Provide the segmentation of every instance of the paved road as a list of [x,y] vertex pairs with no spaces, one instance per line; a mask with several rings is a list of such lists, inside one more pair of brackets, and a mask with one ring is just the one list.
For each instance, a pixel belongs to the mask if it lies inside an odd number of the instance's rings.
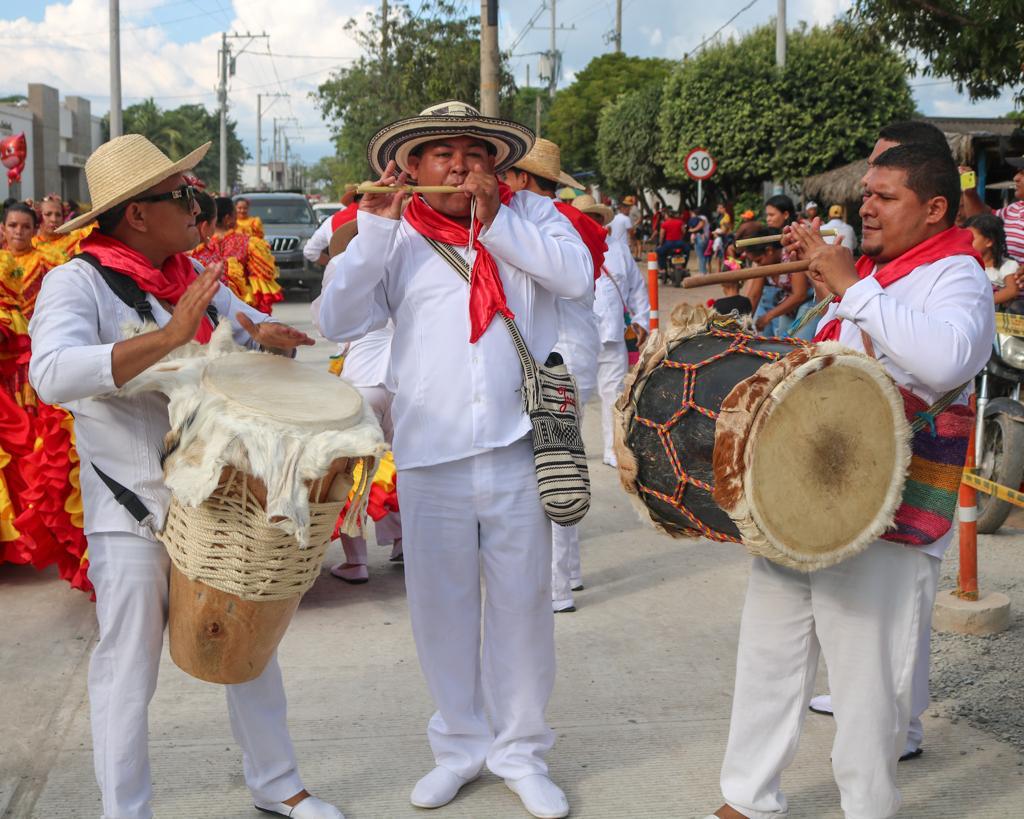
[[[578,613],[556,617],[559,674],[548,716],[559,737],[550,759],[553,776],[567,791],[575,817],[612,819],[702,816],[719,805],[718,770],[727,734],[737,629],[749,561],[739,546],[670,540],[638,521],[610,469],[591,459],[595,504],[583,527],[583,556],[586,590],[578,595]],[[370,545],[371,583],[353,588],[323,574],[303,602],[279,650],[290,699],[290,723],[306,783],[312,791],[340,805],[351,819],[425,816],[407,803],[410,786],[432,765],[423,730],[430,711],[409,632],[401,569],[387,562],[387,551]],[[0,816],[64,819],[101,815],[92,770],[86,687],[87,660],[95,638],[93,604],[48,573],[0,565],[0,686],[4,743],[0,744]],[[256,818],[241,776],[239,752],[231,737],[221,690],[183,675],[164,652],[159,687],[150,712],[157,817]],[[1024,756],[990,735],[942,717],[941,703],[926,716],[926,755],[900,769],[905,805],[900,817],[1019,817],[1024,800]],[[834,727],[829,719],[810,716],[798,755],[785,779],[793,819],[832,819],[841,816],[828,762]],[[485,775],[437,817],[526,817],[516,798],[495,777]],[[590,412],[585,432],[589,452],[599,452],[598,412]],[[284,304],[281,319],[302,325],[305,305]],[[323,363],[331,348],[325,343],[305,355]],[[327,560],[340,557],[335,546]]]

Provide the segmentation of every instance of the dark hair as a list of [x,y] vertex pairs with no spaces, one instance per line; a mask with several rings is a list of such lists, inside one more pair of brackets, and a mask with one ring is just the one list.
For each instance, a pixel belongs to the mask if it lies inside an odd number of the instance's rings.
[[99,215],[96,220],[99,232],[105,235],[112,235],[122,220],[130,202],[125,202]]
[[788,196],[783,194],[777,194],[768,199],[765,203],[766,208],[770,206],[780,211],[788,214],[786,221],[787,225],[793,220],[796,214],[796,209],[792,199]]
[[[755,255],[759,255],[766,250],[774,248],[781,250],[783,245],[779,239],[771,242],[767,242],[749,247],[748,253]],[[761,228],[743,238],[757,238],[759,239],[778,236],[778,231],[769,227],[761,227]]]
[[235,213],[235,202],[229,197],[216,197],[215,201],[216,211],[216,221],[219,226],[225,219]]
[[[234,200],[236,204],[242,202],[246,202],[244,203],[250,204],[250,200],[246,197],[242,196],[240,196],[234,199]],[[205,191],[201,192],[205,194]]]
[[920,120],[906,120],[892,123],[882,128],[879,133],[879,139],[894,142],[901,145],[910,144],[922,144],[934,146],[950,152],[948,141],[942,131],[933,124]]
[[995,266],[1000,268],[1007,257],[1006,238],[1003,221],[992,213],[983,213],[968,218],[963,224],[963,228],[973,228],[993,243],[992,250]]
[[508,172],[520,173],[524,173],[531,177],[536,182],[537,186],[542,192],[553,194],[558,190],[559,184],[557,181],[551,180],[528,171],[517,166],[513,166]]
[[16,201],[4,209],[3,218],[5,224],[9,214],[14,213],[21,213],[29,215],[32,219],[33,228],[38,227],[38,215],[34,209],[25,203]]
[[196,220],[197,222],[213,222],[217,215],[217,208],[215,199],[211,194],[205,191],[196,191],[196,200],[200,210]]
[[874,166],[900,169],[906,172],[908,188],[913,191],[921,202],[937,196],[945,199],[947,203],[947,212],[944,220],[947,227],[954,223],[959,206],[961,194],[959,171],[947,146],[940,147],[931,143],[912,143],[898,145],[883,152],[875,161]]

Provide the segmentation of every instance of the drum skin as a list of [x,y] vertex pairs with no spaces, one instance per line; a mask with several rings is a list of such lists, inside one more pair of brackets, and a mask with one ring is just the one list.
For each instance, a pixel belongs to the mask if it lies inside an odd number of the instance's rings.
[[[723,401],[737,384],[751,376],[766,363],[786,355],[803,344],[796,340],[752,337],[734,328],[713,328],[670,345],[663,361],[648,375],[644,384],[637,383],[636,413],[624,441],[635,457],[641,498],[654,519],[669,532],[689,536],[702,536],[717,540],[740,541],[740,533],[733,521],[712,499],[713,465],[717,413]],[[692,517],[670,501],[678,498],[682,489],[681,505]]]

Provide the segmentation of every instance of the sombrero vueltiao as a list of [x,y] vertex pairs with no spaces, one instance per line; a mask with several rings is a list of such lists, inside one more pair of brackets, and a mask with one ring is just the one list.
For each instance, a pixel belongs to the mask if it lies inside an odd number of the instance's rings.
[[389,161],[395,160],[400,169],[408,171],[408,157],[415,148],[429,141],[456,136],[475,136],[487,142],[496,149],[495,172],[501,172],[525,157],[534,144],[535,136],[532,130],[520,124],[507,120],[482,116],[474,107],[459,101],[448,101],[427,108],[418,116],[397,121],[381,129],[369,142],[367,152],[369,164],[377,174],[382,174]]
[[532,174],[568,187],[582,190],[584,186],[561,169],[560,149],[557,144],[546,139],[538,137],[529,153],[524,157],[514,163],[514,167]]
[[66,234],[91,222],[100,215],[124,203],[171,176],[192,169],[203,159],[213,142],[206,143],[176,162],[167,157],[162,151],[142,135],[128,134],[113,139],[97,148],[85,163],[85,174],[93,206],[91,210],[65,223],[57,229],[57,233]]

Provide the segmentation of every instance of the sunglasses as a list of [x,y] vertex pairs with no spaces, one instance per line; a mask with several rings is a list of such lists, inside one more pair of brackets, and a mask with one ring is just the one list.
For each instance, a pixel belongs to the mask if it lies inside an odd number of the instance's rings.
[[169,192],[134,198],[132,201],[139,202],[149,202],[174,201],[190,212],[194,209],[196,202],[196,195],[197,191],[195,187],[189,184],[185,184]]

